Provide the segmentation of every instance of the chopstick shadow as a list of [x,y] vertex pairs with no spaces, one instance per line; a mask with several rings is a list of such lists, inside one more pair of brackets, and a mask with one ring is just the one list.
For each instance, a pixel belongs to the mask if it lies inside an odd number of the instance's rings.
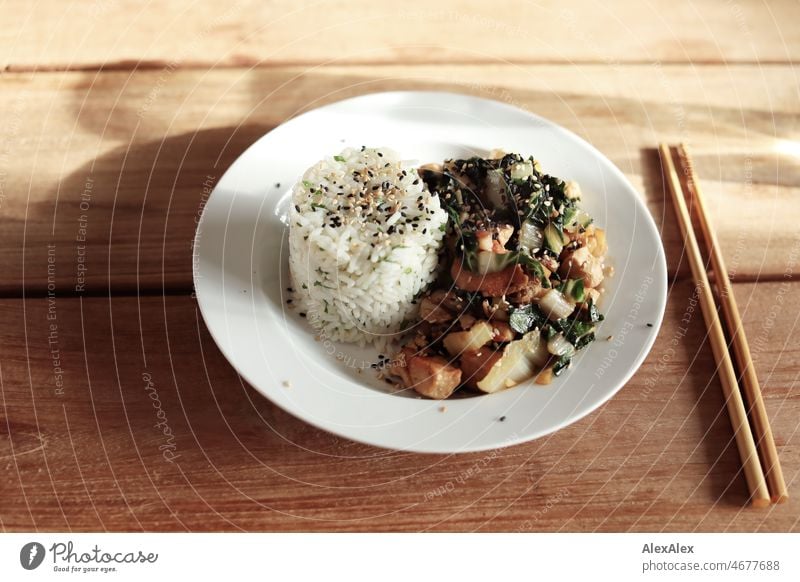
[[[698,432],[704,436],[697,445],[702,448],[704,464],[708,469],[701,482],[707,482],[713,498],[720,504],[742,507],[748,498],[747,490],[720,382],[716,374],[716,366],[685,255],[684,245],[665,245],[669,265],[673,265],[676,273],[671,279],[667,301],[672,304],[666,311],[678,320],[668,329],[676,329],[675,337],[670,338],[671,344],[685,353],[677,360],[691,362],[686,370],[675,370],[674,377],[683,377],[678,387],[668,386],[678,393],[688,392],[687,397],[696,403],[692,411],[696,418],[686,421],[698,423]],[[662,237],[682,239],[677,217],[668,193],[658,149],[645,148],[640,151],[647,199],[663,198],[664,211],[658,222]]]

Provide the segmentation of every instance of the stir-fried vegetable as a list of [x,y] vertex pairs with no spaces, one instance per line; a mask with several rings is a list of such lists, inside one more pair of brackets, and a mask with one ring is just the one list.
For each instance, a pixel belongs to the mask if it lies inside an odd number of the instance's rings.
[[448,212],[442,274],[433,291],[419,299],[421,321],[404,351],[412,349],[417,358],[413,368],[431,372],[435,377],[413,385],[409,367],[399,367],[396,373],[403,383],[430,397],[440,398],[452,388],[454,366],[460,373],[458,385],[493,393],[534,377],[539,385],[566,371],[576,353],[594,341],[597,327],[603,319],[596,305],[604,275],[603,269],[607,247],[605,232],[594,225],[591,217],[581,206],[581,191],[579,185],[544,173],[534,158],[502,153],[489,159],[475,158],[448,161],[421,169],[420,174]]

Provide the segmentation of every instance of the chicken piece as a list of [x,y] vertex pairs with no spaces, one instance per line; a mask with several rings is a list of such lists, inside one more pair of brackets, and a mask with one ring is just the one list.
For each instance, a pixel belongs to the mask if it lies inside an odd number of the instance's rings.
[[540,259],[540,263],[550,272],[554,272],[559,270],[559,263],[556,258],[549,255],[545,255]]
[[447,309],[431,297],[424,297],[420,302],[419,312],[421,319],[432,324],[448,322],[454,320],[454,315]]
[[581,197],[581,189],[578,183],[574,181],[567,181],[565,184],[564,191],[567,198],[573,199],[577,199]]
[[492,322],[499,321],[509,321],[509,310],[511,306],[506,300],[504,296],[492,298],[491,302],[488,300],[484,300],[481,305],[483,311],[487,319]]
[[514,228],[512,225],[505,224],[495,227],[496,234],[495,238],[500,244],[504,249],[505,246],[510,239],[514,232]]
[[477,241],[478,249],[482,251],[492,252],[496,254],[504,254],[510,252],[504,247],[514,233],[514,226],[502,224],[494,227],[490,230],[480,230],[475,233]]
[[491,321],[492,329],[492,341],[500,343],[506,343],[514,340],[516,336],[514,331],[507,323],[500,321]]
[[467,352],[462,355],[460,361],[462,373],[464,379],[465,385],[477,389],[477,383],[484,379],[490,370],[502,357],[502,350],[494,350],[486,347],[474,352]]
[[477,241],[477,245],[478,249],[482,251],[491,252],[493,248],[493,244],[494,240],[491,232],[487,231],[477,231],[475,234]]
[[602,281],[604,277],[602,267],[602,263],[599,259],[592,255],[587,247],[582,247],[566,253],[565,252],[564,257],[559,273],[563,279],[583,279],[585,287],[590,288],[597,287]]
[[595,228],[590,236],[587,237],[586,245],[593,256],[601,258],[607,253],[607,246],[605,232],[603,229]]
[[531,303],[542,295],[545,290],[538,278],[533,277],[525,287],[513,295],[509,295],[508,299],[512,304],[523,305]]
[[430,293],[428,297],[434,302],[444,308],[454,313],[458,313],[464,309],[464,301],[455,294],[441,289],[437,289]]
[[462,330],[468,330],[474,325],[477,320],[474,316],[468,313],[463,313],[458,316],[458,320]]
[[409,373],[408,366],[409,360],[417,354],[416,350],[412,347],[406,345],[399,351],[386,367],[386,371],[389,375],[394,376],[399,378],[405,387],[410,387],[412,383]]
[[461,383],[462,370],[449,364],[447,360],[440,356],[414,356],[409,359],[407,364],[408,372],[411,381],[408,385],[421,394],[432,399],[444,399],[449,397]]
[[457,259],[452,263],[451,274],[456,286],[466,291],[472,292],[479,291],[485,296],[496,297],[517,292],[526,286],[529,279],[520,265],[514,265],[501,271],[485,274],[474,273],[462,267],[461,261]]

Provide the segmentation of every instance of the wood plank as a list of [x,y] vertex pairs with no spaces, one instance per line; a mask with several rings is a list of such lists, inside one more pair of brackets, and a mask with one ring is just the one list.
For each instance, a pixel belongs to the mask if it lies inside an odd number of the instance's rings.
[[[781,278],[797,271],[798,244],[796,218],[800,213],[800,168],[798,122],[800,115],[794,69],[787,66],[729,68],[680,66],[503,66],[344,67],[299,69],[90,73],[8,74],[1,79],[0,108],[8,114],[0,150],[0,293],[44,292],[48,284],[47,252],[57,255],[55,283],[62,293],[75,289],[81,257],[85,266],[86,292],[162,290],[189,291],[191,283],[191,241],[206,194],[235,157],[262,134],[301,111],[353,95],[391,89],[426,89],[460,91],[508,102],[550,118],[580,134],[612,159],[639,189],[662,230],[672,274],[678,271],[682,245],[662,186],[655,146],[660,140],[690,142],[728,264],[738,279]],[[86,253],[79,258],[78,237],[86,229]]]
[[[705,332],[697,308],[691,304],[692,285],[684,281],[673,285],[665,323],[650,357],[626,387],[599,411],[548,438],[503,450],[444,457],[383,451],[330,436],[280,411],[240,380],[212,343],[190,297],[20,299],[0,299],[0,366],[3,409],[0,421],[0,455],[5,473],[0,484],[0,523],[4,530],[322,530],[685,531],[785,531],[798,529],[800,448],[797,420],[800,409],[800,355],[794,339],[800,310],[800,282],[737,284],[735,290],[742,309],[792,497],[788,504],[764,510],[744,509],[746,491],[709,348],[701,342]],[[164,436],[160,421],[172,431],[174,442]],[[56,386],[55,373],[62,373],[63,386]]]
[[406,63],[593,62],[616,63],[643,62],[794,62],[800,57],[800,32],[795,24],[800,17],[800,7],[791,0],[725,3],[706,0],[690,3],[620,0],[599,4],[586,0],[571,2],[568,7],[553,1],[530,2],[450,0],[434,4],[421,0],[407,0],[401,5],[363,0],[294,1],[290,0],[205,2],[201,11],[194,2],[158,0],[144,4],[131,0],[68,2],[12,0],[4,4],[4,25],[0,34],[0,65],[11,70],[160,67],[168,62],[183,67],[203,67],[337,63]]

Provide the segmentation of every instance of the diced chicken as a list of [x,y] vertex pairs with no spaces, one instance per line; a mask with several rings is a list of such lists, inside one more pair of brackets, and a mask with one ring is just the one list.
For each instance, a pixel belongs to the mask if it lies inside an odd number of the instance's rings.
[[394,357],[386,368],[387,373],[391,375],[399,378],[404,386],[408,387],[412,384],[408,368],[408,364],[411,358],[415,357],[416,351],[411,347],[405,346]]
[[455,260],[451,268],[451,274],[456,286],[466,291],[472,292],[479,291],[483,294],[490,297],[499,297],[506,294],[514,293],[524,288],[530,280],[520,265],[514,265],[503,270],[485,275],[471,272],[461,266],[461,261]]
[[500,225],[494,227],[490,230],[480,230],[475,233],[477,241],[478,250],[500,254],[504,254],[510,252],[504,247],[514,233],[514,227],[510,225]]
[[494,240],[491,232],[487,231],[477,231],[475,234],[477,241],[478,249],[487,252],[491,252],[493,248],[493,244]]
[[544,255],[540,260],[541,264],[550,272],[558,271],[560,265],[557,259],[549,255]]
[[414,347],[404,346],[387,367],[388,373],[399,378],[405,387],[412,388],[421,394],[434,399],[444,399],[450,396],[460,384],[461,376],[461,370],[450,364],[445,358],[438,356],[425,356],[416,351]]
[[462,355],[460,361],[464,382],[468,386],[477,389],[477,384],[487,375],[489,371],[502,357],[502,351],[485,348],[475,352],[467,352]]
[[504,248],[507,243],[510,239],[514,232],[514,227],[510,225],[501,225],[496,228],[496,235],[495,237],[497,241]]
[[508,321],[508,305],[501,296],[500,298],[496,298],[491,302],[487,299],[483,300],[481,304],[481,308],[487,320],[492,321]]
[[515,338],[515,333],[511,327],[507,323],[500,321],[491,321],[492,329],[492,341],[502,343],[513,341]]
[[447,399],[461,383],[462,371],[448,362],[445,358],[438,356],[413,356],[408,361],[408,374],[410,378],[410,386],[420,394],[433,399]]
[[468,313],[463,313],[458,316],[458,320],[462,330],[468,330],[476,323],[476,318],[472,315]]
[[607,251],[607,246],[605,232],[603,229],[595,228],[593,234],[587,237],[587,247],[593,256],[600,258],[604,257]]
[[545,290],[538,278],[532,278],[525,287],[516,293],[509,296],[509,300],[514,304],[521,305],[531,303],[542,295]]
[[581,197],[581,191],[580,187],[578,183],[574,181],[567,181],[565,185],[564,191],[567,198],[574,199]]
[[423,320],[433,324],[448,322],[454,320],[454,315],[447,309],[430,297],[425,297],[420,302],[420,316]]
[[458,313],[464,310],[464,301],[455,294],[441,289],[437,289],[430,293],[429,297],[431,301],[452,312]]
[[553,374],[552,367],[548,367],[543,370],[536,375],[535,379],[535,383],[539,385],[548,385],[552,382]]
[[563,254],[565,255],[559,273],[563,279],[583,279],[584,285],[588,288],[593,288],[598,286],[604,278],[601,261],[591,253],[587,247],[582,247]]

